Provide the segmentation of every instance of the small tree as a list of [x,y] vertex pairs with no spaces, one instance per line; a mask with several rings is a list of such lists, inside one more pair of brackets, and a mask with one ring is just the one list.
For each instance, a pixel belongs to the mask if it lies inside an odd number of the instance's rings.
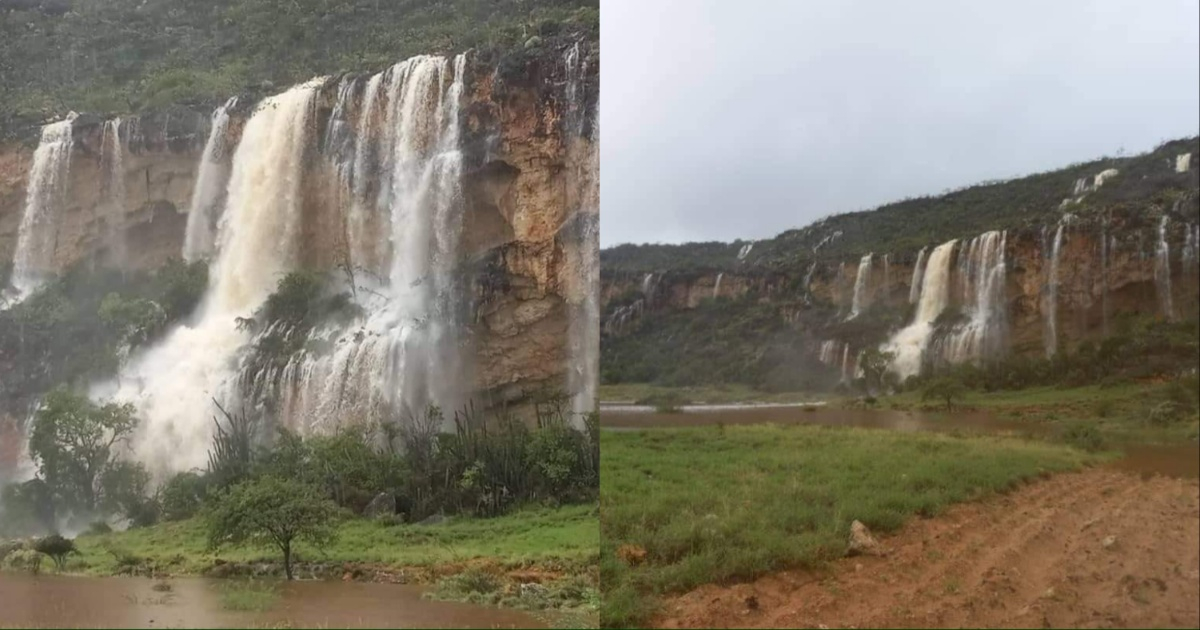
[[41,409],[37,413],[29,444],[29,450],[39,468],[39,474],[55,494],[69,504],[77,504],[89,511],[96,510],[100,491],[99,483],[102,473],[113,463],[113,447],[119,441],[127,438],[137,424],[132,406],[112,404],[97,406],[85,398],[60,387],[48,394]]
[[334,522],[337,517],[336,505],[322,496],[321,491],[310,485],[269,475],[238,484],[218,496],[208,516],[208,546],[215,551],[222,546],[245,543],[276,547],[283,555],[285,572],[288,580],[293,579],[291,563],[294,543],[302,540],[319,547],[330,544],[335,536]]
[[925,386],[922,392],[922,401],[927,401],[933,399],[942,400],[945,404],[946,410],[949,411],[953,409],[953,403],[956,399],[960,399],[966,391],[966,387],[959,379],[952,377],[945,376],[934,379]]
[[863,372],[866,389],[868,394],[885,387],[885,375],[895,358],[895,353],[883,351],[872,347],[863,351],[859,363],[859,367]]
[[34,546],[34,550],[51,557],[55,564],[57,570],[61,571],[65,567],[66,556],[76,551],[73,541],[65,538],[57,534],[55,534],[39,539]]

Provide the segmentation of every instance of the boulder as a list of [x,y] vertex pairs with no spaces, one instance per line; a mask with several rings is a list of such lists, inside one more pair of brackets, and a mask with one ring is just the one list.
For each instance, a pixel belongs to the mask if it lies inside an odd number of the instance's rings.
[[849,551],[851,555],[883,555],[883,550],[882,546],[872,535],[867,527],[859,521],[853,521],[850,529],[849,546]]
[[389,516],[396,514],[397,510],[397,506],[395,496],[389,493],[378,493],[366,506],[363,511],[363,515],[367,517],[374,518]]

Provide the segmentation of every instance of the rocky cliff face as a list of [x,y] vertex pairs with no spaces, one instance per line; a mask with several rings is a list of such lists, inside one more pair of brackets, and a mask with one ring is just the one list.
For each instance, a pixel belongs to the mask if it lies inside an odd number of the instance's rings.
[[[935,277],[946,298],[935,315],[961,312],[964,320],[959,326],[961,351],[943,351],[957,360],[983,360],[971,327],[990,330],[999,344],[994,353],[1041,356],[1113,333],[1116,320],[1129,315],[1146,315],[1176,320],[1200,315],[1200,219],[1196,168],[1175,172],[1176,162],[1161,166],[1185,186],[1168,194],[1153,192],[1074,215],[1065,204],[1058,221],[995,233],[995,241],[1004,243],[999,290],[991,305],[979,305],[985,270],[980,268],[984,238],[958,239],[945,260],[945,278]],[[743,300],[774,306],[814,361],[853,372],[856,354],[887,339],[878,335],[863,335],[864,321],[884,321],[892,336],[903,323],[913,322],[928,278],[928,255],[939,243],[931,242],[923,249],[873,253],[865,263],[863,256],[821,257],[789,267],[739,259],[720,270],[699,268],[646,270],[605,269],[602,276],[603,330],[611,339],[635,334],[650,319],[695,309],[712,299]],[[856,300],[862,313],[853,316]]]
[[[595,119],[598,96],[598,50],[587,42],[566,42],[523,57],[519,68],[468,57],[459,124],[461,131],[461,226],[454,265],[467,293],[464,339],[468,365],[460,375],[459,391],[487,404],[519,402],[543,387],[584,390],[570,375],[589,349],[579,347],[577,318],[587,317],[588,269],[595,266],[598,219],[598,173]],[[79,263],[151,269],[182,253],[192,199],[209,130],[210,112],[180,109],[123,121],[119,137],[123,153],[118,174],[113,175],[110,122],[84,115],[72,122],[72,148],[64,199],[54,210],[52,250],[46,271],[60,271]],[[297,237],[298,266],[336,272],[347,259],[351,205],[335,162],[322,158],[336,115],[361,128],[371,110],[356,100],[339,112],[339,86],[350,84],[361,94],[368,77],[337,77],[324,81],[314,98],[299,185],[300,232]],[[0,262],[13,260],[25,206],[35,146],[0,146]],[[243,101],[230,109],[221,159],[228,164],[255,107]],[[362,274],[386,275],[386,252],[365,248],[354,253]],[[387,234],[386,215],[375,213],[366,218],[366,234]],[[124,198],[117,204],[108,193],[117,178]],[[4,410],[11,426],[26,410]],[[382,175],[376,171],[365,187],[376,188]],[[382,118],[369,126],[385,129]]]

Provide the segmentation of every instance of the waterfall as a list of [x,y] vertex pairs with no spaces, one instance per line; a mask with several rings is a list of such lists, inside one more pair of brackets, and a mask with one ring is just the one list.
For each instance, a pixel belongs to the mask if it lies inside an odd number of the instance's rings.
[[960,363],[997,355],[1003,351],[1005,327],[1007,318],[1005,298],[1006,264],[1005,258],[1006,232],[990,231],[972,240],[960,255],[960,260],[966,259],[965,263],[960,263],[960,272],[967,274],[959,280],[966,289],[962,303],[963,313],[968,317],[968,321],[950,332],[941,342],[940,358],[949,363]]
[[1187,153],[1179,154],[1176,159],[1175,166],[1175,172],[1180,173],[1185,173],[1190,169],[1191,153]]
[[883,284],[881,292],[886,298],[890,284],[891,279],[890,274],[890,254],[885,254],[883,257],[883,263],[884,271]]
[[226,137],[229,121],[229,112],[237,103],[237,97],[233,97],[214,110],[211,119],[211,128],[201,157],[189,207],[182,256],[189,263],[211,255],[214,247],[214,232],[229,175],[229,167]]
[[212,267],[210,283],[194,320],[172,331],[160,343],[132,359],[122,373],[115,399],[135,404],[142,420],[132,447],[151,470],[159,474],[203,466],[211,435],[214,398],[226,404],[242,403],[234,398],[238,353],[250,339],[249,333],[240,329],[234,318],[251,316],[272,291],[281,275],[295,267],[300,218],[299,184],[318,83],[310,82],[264,100],[249,119],[234,155],[226,208],[220,221],[216,257]]
[[1109,216],[1107,215],[1102,219],[1100,246],[1101,260],[1101,281],[1102,303],[1102,333],[1107,336],[1109,333],[1109,238],[1108,234]]
[[1047,299],[1045,315],[1044,345],[1047,358],[1054,357],[1058,346],[1057,325],[1057,315],[1059,284],[1060,252],[1065,226],[1068,221],[1068,217],[1064,217],[1057,226],[1050,251],[1050,261],[1047,282]]
[[582,188],[583,197],[575,211],[583,225],[578,252],[578,261],[571,267],[579,269],[578,278],[581,289],[580,303],[570,313],[568,336],[570,345],[567,390],[572,396],[572,409],[578,422],[579,415],[595,411],[599,373],[599,338],[600,320],[599,297],[599,106],[598,98],[589,135],[585,135],[587,98],[586,91],[587,62],[578,42],[565,51],[563,59],[567,78],[564,93],[567,109],[565,116],[566,138],[576,143],[586,138],[587,146],[575,174],[575,181]]
[[72,125],[77,115],[72,112],[65,120],[42,127],[40,142],[34,154],[21,221],[19,225],[11,284],[16,290],[15,299],[22,299],[35,290],[46,278],[53,268],[59,214],[66,199],[73,142]]
[[104,179],[104,198],[107,205],[109,215],[106,219],[106,241],[111,253],[113,263],[120,268],[126,268],[128,254],[124,232],[121,226],[126,208],[126,196],[124,176],[124,149],[121,139],[121,118],[116,118],[105,122],[102,134],[101,159],[101,168]]
[[1156,246],[1154,270],[1154,277],[1162,314],[1168,320],[1174,319],[1170,264],[1170,252],[1167,237],[1169,218],[1165,214],[1160,221],[1158,229],[1158,241]]
[[927,248],[922,248],[919,252],[913,271],[912,277],[910,282],[909,303],[916,304],[920,298],[922,285],[923,275],[925,271],[925,265],[927,252]]
[[1200,271],[1197,266],[1200,261],[1200,224],[1195,225],[1189,224],[1186,227],[1185,242],[1181,253],[1182,271],[1185,276],[1192,276],[1197,275]]
[[850,343],[845,343],[843,347],[842,367],[841,374],[841,381],[844,383],[850,382],[851,374],[849,365]]
[[835,340],[827,340],[822,342],[819,353],[819,360],[824,364],[830,366],[836,365],[837,357],[838,342]]
[[737,255],[737,260],[740,261],[744,260],[750,253],[752,250],[754,245],[753,241],[741,247]]
[[868,303],[868,296],[867,294],[873,254],[869,253],[862,257],[858,266],[853,290],[851,310],[847,319],[852,319],[858,316]]
[[712,298],[715,300],[719,297],[721,282],[724,274],[719,272],[714,283],[712,294]]
[[[362,248],[376,247],[390,256],[383,282],[364,293],[366,315],[348,329],[323,331],[331,350],[323,354],[301,353],[282,368],[249,375],[247,389],[279,398],[282,415],[303,431],[328,431],[345,424],[399,418],[422,412],[429,403],[452,408],[464,390],[458,333],[462,325],[458,301],[462,293],[455,277],[463,208],[461,186],[460,109],[465,83],[466,56],[460,54],[452,63],[444,57],[418,56],[400,63],[369,81],[363,98],[380,99],[378,103],[363,101],[363,116],[372,107],[382,107],[383,129],[360,123],[356,146],[365,146],[372,135],[379,136],[377,155],[384,172],[376,200],[366,199],[366,207],[380,207],[385,223],[381,240],[364,233],[364,241],[350,243],[353,257]],[[356,149],[352,180],[356,185],[367,178],[357,162],[363,153]],[[365,208],[360,197],[350,212]]]
[[956,240],[951,240],[938,246],[929,254],[922,279],[916,314],[912,323],[895,334],[885,345],[885,350],[894,353],[893,369],[902,379],[919,373],[933,329],[933,323],[949,303],[951,284],[951,266]]

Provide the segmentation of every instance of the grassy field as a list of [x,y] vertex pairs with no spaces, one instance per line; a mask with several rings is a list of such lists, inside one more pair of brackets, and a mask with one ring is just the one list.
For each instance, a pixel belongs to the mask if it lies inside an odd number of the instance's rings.
[[786,567],[812,567],[845,554],[850,523],[857,519],[876,532],[894,531],[913,515],[932,516],[950,504],[1008,490],[1027,480],[1053,472],[1078,468],[1104,457],[1049,443],[985,437],[964,438],[874,430],[770,425],[746,425],[689,429],[602,433],[602,524],[601,581],[604,597],[600,622],[611,627],[635,625],[652,613],[656,595],[683,591],[707,583],[749,578]]
[[[1040,425],[1059,433],[1083,426],[1091,427],[1103,440],[1113,443],[1171,444],[1196,440],[1200,435],[1200,415],[1184,413],[1168,422],[1157,421],[1152,413],[1155,407],[1180,396],[1179,385],[1172,383],[1123,383],[1107,387],[1094,385],[1071,388],[1043,387],[993,392],[969,391],[955,404],[962,408],[990,411],[1002,417]],[[909,392],[880,399],[881,406],[898,409],[941,409],[936,402],[923,402],[918,392]]]
[[793,392],[777,393],[762,392],[741,384],[731,384],[712,386],[684,387],[667,387],[642,383],[607,385],[599,386],[599,399],[604,402],[640,402],[644,404],[653,404],[658,399],[673,398],[692,404],[721,404],[753,402],[787,403],[823,400],[826,396]]
[[[493,519],[455,519],[439,526],[397,525],[378,520],[352,519],[341,523],[335,543],[321,551],[300,544],[297,553],[299,562],[366,563],[398,567],[436,567],[483,559],[510,566],[529,565],[560,567],[567,572],[594,562],[598,546],[596,507],[584,505],[549,509],[529,509]],[[278,553],[272,549],[248,547],[230,548],[214,553],[207,550],[204,525],[200,519],[196,519],[100,535],[80,535],[75,542],[80,554],[71,557],[68,569],[95,575],[110,575],[119,572],[121,561],[118,556],[132,557],[175,574],[197,574],[212,566],[217,559],[227,562],[279,561]]]

